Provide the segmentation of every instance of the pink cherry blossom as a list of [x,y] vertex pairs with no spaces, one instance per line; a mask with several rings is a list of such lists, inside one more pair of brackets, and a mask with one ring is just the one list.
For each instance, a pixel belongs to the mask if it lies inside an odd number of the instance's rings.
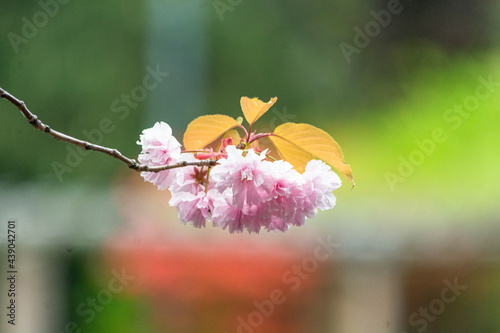
[[208,195],[203,191],[201,191],[196,194],[185,192],[178,192],[173,195],[169,203],[172,207],[176,205],[179,219],[183,224],[190,223],[197,228],[205,227],[205,222],[210,216],[210,204]]
[[[203,168],[194,166],[189,166],[176,169],[175,175],[174,175],[169,189],[172,193],[183,192],[187,192],[195,195],[201,191],[205,191],[207,168]],[[197,161],[193,154],[189,153],[182,153],[181,156],[181,161],[185,161],[190,162]],[[210,187],[213,188],[212,183]]]
[[[188,223],[198,228],[205,227],[206,222],[213,220],[215,206],[221,206],[226,203],[226,197],[216,189],[211,189],[206,192],[204,191],[199,191],[198,193],[194,194],[186,192],[173,192],[169,205],[177,207],[178,216],[182,223],[186,224]],[[228,217],[226,208],[230,207],[224,207],[224,216]],[[219,226],[218,222],[213,222],[213,226]]]
[[311,160],[306,166],[303,176],[305,180],[305,190],[311,202],[315,209],[315,215],[317,210],[318,209],[325,210],[333,208],[336,203],[336,199],[332,192],[341,186],[341,181],[337,174],[327,165],[322,160]]
[[270,192],[272,197],[276,198],[285,196],[287,197],[291,194],[294,187],[298,186],[301,181],[301,176],[293,167],[290,163],[282,160],[272,162],[266,161],[262,162],[265,169],[271,174],[272,181],[264,185],[270,188]]
[[304,200],[304,195],[301,189],[303,180],[301,174],[296,171],[290,163],[282,160],[271,162],[265,162],[266,168],[272,175],[272,181],[265,185],[270,187],[271,199],[267,202],[260,204],[260,208],[261,220],[266,221],[265,225],[268,230],[286,231],[289,227],[291,222],[295,215],[298,202]]
[[333,208],[335,204],[335,197],[332,192],[340,186],[341,182],[337,174],[332,171],[330,167],[320,160],[311,160],[306,166],[306,171],[302,174],[297,173],[282,161],[273,162],[270,170],[274,171],[274,193],[279,195],[274,195],[272,200],[268,203],[268,207],[264,211],[271,215],[270,222],[266,227],[268,231],[272,230],[277,231],[286,231],[292,225],[301,226],[305,224],[306,218],[312,218],[321,210]]
[[215,166],[211,172],[211,179],[215,182],[215,186],[221,193],[230,188],[233,194],[232,204],[241,210],[245,207],[255,205],[263,201],[267,201],[270,195],[265,185],[263,185],[272,181],[272,175],[266,170],[265,165],[262,161],[265,157],[266,152],[262,152],[260,155],[255,153],[253,149],[249,149],[245,156],[242,151],[233,146],[226,147],[227,159],[223,159],[219,160],[219,165]]
[[[307,218],[312,218],[321,210],[334,208],[336,200],[332,192],[341,186],[341,181],[328,165],[319,160],[311,160],[307,165],[303,174],[296,171],[291,164],[283,160],[273,161],[266,160],[266,151],[259,154],[252,149],[244,150],[238,149],[227,141],[218,157],[218,164],[211,168],[190,166],[154,173],[145,171],[141,174],[146,181],[150,181],[162,190],[169,188],[172,194],[169,204],[177,208],[178,216],[182,223],[191,224],[198,228],[205,227],[207,221],[211,221],[213,225],[227,230],[231,233],[240,233],[245,231],[258,233],[262,229],[285,232],[292,225],[301,226],[305,224]],[[171,127],[161,122],[143,131],[138,144],[142,145],[142,151],[138,158],[141,163],[151,166],[171,164],[180,161],[196,161],[192,153],[181,153],[180,144],[172,135]]]
[[212,221],[214,226],[218,226],[225,230],[228,228],[230,233],[240,233],[246,230],[250,233],[254,232],[258,233],[263,226],[263,222],[259,217],[259,207],[256,205],[246,205],[241,209],[232,204],[233,196],[232,190],[229,188],[218,197],[213,203]]
[[272,162],[263,160],[262,154],[259,156],[250,149],[245,157],[241,151],[237,151],[234,147],[227,147],[228,158],[212,169],[210,182],[216,182],[215,187],[223,193],[224,200],[215,201],[212,213],[213,224],[232,232],[241,232],[245,230],[258,233],[262,227],[270,231],[286,231],[293,225],[300,226],[305,224],[306,219],[314,217],[319,211],[332,208],[335,204],[335,198],[332,192],[341,185],[340,179],[324,162],[317,160],[310,161],[306,167],[306,171],[302,175],[292,168],[291,164],[281,160]]
[[[181,145],[172,135],[172,131],[169,125],[163,122],[158,122],[151,128],[145,129],[140,136],[140,140],[136,143],[142,146],[142,150],[138,157],[138,161],[143,164],[150,166],[160,166],[179,162],[181,157]],[[167,170],[156,173],[150,172],[142,172],[141,175],[145,180],[157,185],[160,190],[165,190],[171,183],[176,169]]]

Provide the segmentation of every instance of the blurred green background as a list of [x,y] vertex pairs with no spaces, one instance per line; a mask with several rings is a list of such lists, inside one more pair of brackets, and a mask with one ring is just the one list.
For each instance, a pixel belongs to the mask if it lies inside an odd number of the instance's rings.
[[[188,123],[197,115],[222,113],[235,117],[240,116],[239,97],[248,96],[266,100],[277,95],[278,103],[259,121],[262,129],[271,129],[285,121],[310,123],[329,132],[343,148],[346,160],[353,168],[356,186],[353,190],[347,179],[342,178],[344,186],[336,192],[338,206],[309,224],[314,233],[331,232],[344,247],[346,261],[374,252],[392,262],[398,253],[424,265],[443,255],[442,242],[449,242],[453,252],[445,260],[468,258],[475,264],[488,260],[488,269],[470,269],[470,289],[475,289],[447,308],[446,313],[425,330],[429,332],[499,332],[499,314],[498,215],[500,148],[500,5],[494,1],[324,1],[288,2],[283,0],[261,1],[70,1],[21,1],[2,6],[0,13],[0,86],[27,103],[29,109],[55,130],[117,149],[132,158],[141,151],[135,143],[142,130],[161,120],[171,124],[179,140]],[[30,200],[52,195],[71,198],[96,197],[93,191],[99,192],[106,203],[114,188],[127,181],[127,169],[121,162],[97,153],[73,148],[31,128],[19,112],[5,100],[0,102],[0,181],[4,203],[2,217],[17,216],[27,207],[10,208],[7,199],[35,191]],[[98,254],[102,241],[121,227],[125,221],[104,208],[91,220],[109,226],[95,237],[58,238],[56,248],[68,246],[76,251],[57,256],[65,270],[68,309],[73,309],[85,295],[99,291],[99,276],[105,272]],[[106,308],[108,315],[85,326],[84,332],[146,332],[159,327],[151,324],[150,304],[141,297],[124,297]],[[401,321],[386,328],[385,332],[415,331],[406,318],[422,304],[405,295],[406,303],[399,308]],[[374,23],[379,29],[365,31],[391,4],[396,4],[385,25]],[[154,89],[142,89],[145,77],[153,71],[162,72]],[[47,219],[61,207],[38,205]],[[69,310],[60,313],[62,319],[83,320]],[[93,233],[76,219],[72,223],[89,235]],[[299,237],[301,230],[291,230],[289,234]],[[470,318],[457,327],[456,319]],[[456,234],[469,235],[463,243]],[[188,233],[205,233],[190,228]],[[282,242],[288,233],[276,237]],[[221,232],[218,237],[233,237]],[[434,292],[426,303],[440,293]],[[336,331],[324,328],[317,332]]]

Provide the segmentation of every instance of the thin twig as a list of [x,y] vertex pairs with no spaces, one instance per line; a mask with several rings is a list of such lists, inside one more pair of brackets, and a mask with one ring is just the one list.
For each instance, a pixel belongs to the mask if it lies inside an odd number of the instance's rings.
[[40,121],[37,116],[28,110],[25,103],[9,93],[0,87],[0,97],[10,102],[18,108],[28,121],[34,128],[46,133],[58,140],[70,143],[85,149],[97,151],[106,154],[123,162],[130,168],[136,171],[159,172],[165,170],[188,166],[215,166],[217,162],[214,160],[207,160],[192,162],[183,161],[174,164],[159,166],[149,166],[139,163],[137,160],[128,158],[116,149],[109,148],[78,139],[52,129],[47,125]]

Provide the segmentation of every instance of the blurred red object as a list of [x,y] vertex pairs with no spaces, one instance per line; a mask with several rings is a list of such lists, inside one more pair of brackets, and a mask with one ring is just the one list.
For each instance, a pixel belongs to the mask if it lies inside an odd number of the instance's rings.
[[139,175],[134,175],[115,190],[117,206],[126,223],[124,227],[105,242],[103,253],[106,263],[111,267],[124,267],[128,273],[136,277],[127,290],[131,294],[146,296],[150,300],[161,328],[167,327],[184,332],[296,332],[307,331],[308,322],[305,310],[317,297],[325,281],[321,272],[328,265],[318,266],[322,268],[306,274],[299,274],[294,270],[307,255],[311,256],[311,250],[305,252],[304,248],[295,247],[272,236],[240,234],[231,235],[222,230],[209,228],[198,230],[180,225],[174,209],[168,207],[169,192],[158,192],[155,187],[142,181]]

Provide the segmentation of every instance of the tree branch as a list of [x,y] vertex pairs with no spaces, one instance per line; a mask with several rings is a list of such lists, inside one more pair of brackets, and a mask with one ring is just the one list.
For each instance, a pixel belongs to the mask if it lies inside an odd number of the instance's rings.
[[106,154],[119,160],[126,164],[130,168],[139,172],[145,171],[150,172],[159,172],[165,170],[188,166],[215,166],[217,162],[214,160],[207,160],[192,162],[184,161],[174,164],[159,166],[149,166],[139,163],[137,160],[128,158],[116,149],[109,148],[78,139],[52,129],[47,125],[40,121],[37,116],[28,110],[25,103],[9,93],[0,87],[0,97],[7,100],[18,108],[28,121],[34,128],[46,133],[58,140],[70,143],[85,149],[96,151]]

